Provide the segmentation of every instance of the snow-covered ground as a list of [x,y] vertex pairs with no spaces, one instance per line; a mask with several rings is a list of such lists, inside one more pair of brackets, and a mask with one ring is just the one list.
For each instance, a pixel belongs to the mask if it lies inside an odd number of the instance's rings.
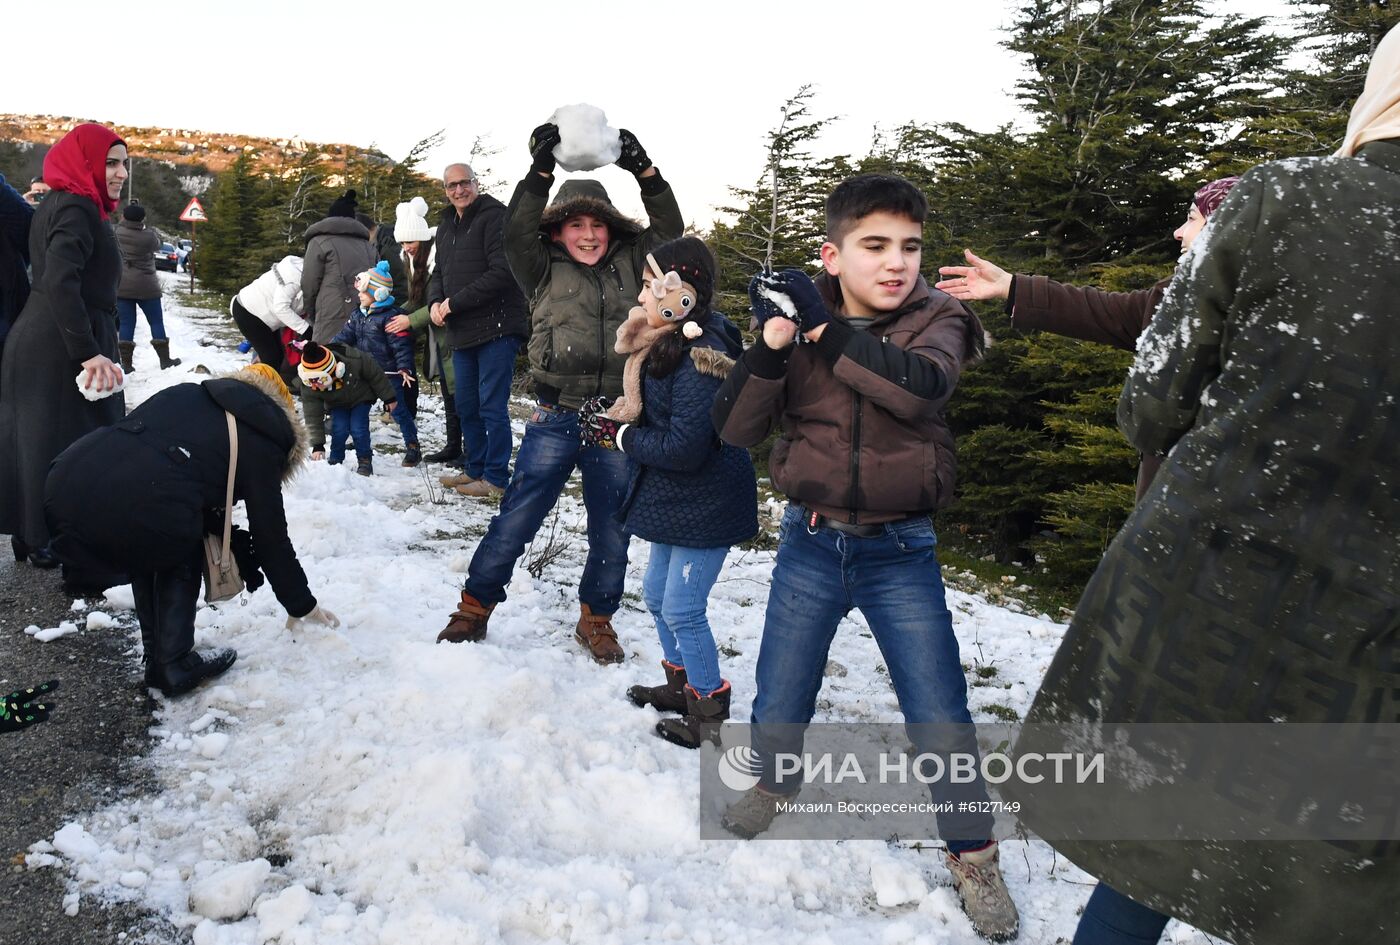
[[[628,684],[658,682],[659,645],[638,596],[648,545],[633,542],[626,600],[614,623],[630,658],[618,668],[597,666],[571,641],[583,555],[583,511],[575,495],[561,501],[558,524],[569,546],[537,581],[521,565],[482,645],[434,645],[494,507],[454,496],[444,502],[435,482],[381,453],[372,478],[313,462],[285,490],[291,536],[318,600],[342,618],[341,630],[289,630],[270,588],[199,612],[197,643],[237,647],[239,663],[215,684],[159,706],[150,758],[162,790],[84,815],[33,846],[28,865],[67,870],[71,912],[87,897],[137,901],[191,932],[196,945],[351,943],[386,945],[564,942],[974,943],[979,941],[961,912],[939,853],[876,841],[701,841],[698,836],[698,757],[651,734],[657,716],[624,700]],[[949,590],[965,664],[990,668],[971,675],[973,718],[994,720],[990,705],[1025,713],[1064,627]],[[1068,942],[1093,881],[1041,842],[1003,839],[1002,866],[1022,915],[1021,943]],[[710,616],[735,693],[733,717],[747,719],[772,554],[733,552],[711,599]],[[141,322],[129,404],[171,384],[199,380],[196,364],[220,374],[247,361],[232,348],[228,313],[190,308],[167,296],[164,317],[182,366],[161,373]],[[828,675],[818,719],[898,721],[898,708],[873,640],[856,616],[842,628],[830,654],[847,672]],[[140,655],[128,587],[86,607],[75,604],[75,627],[109,633],[107,614],[118,616]],[[442,441],[440,404],[424,397],[420,422],[428,450]],[[1174,923],[1164,942],[1205,945],[1210,938]],[[399,444],[396,428],[375,425],[376,444]]]

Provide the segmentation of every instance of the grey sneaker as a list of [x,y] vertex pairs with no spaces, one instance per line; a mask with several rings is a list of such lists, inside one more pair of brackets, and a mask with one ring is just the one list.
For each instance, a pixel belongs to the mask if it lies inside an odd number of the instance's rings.
[[946,862],[965,912],[978,934],[994,942],[1006,941],[1015,937],[1020,929],[1018,912],[1006,886],[999,867],[999,851],[997,842],[992,842],[986,849],[962,853],[960,857],[949,853]]
[[744,839],[750,839],[767,830],[778,814],[777,805],[780,801],[792,801],[796,796],[796,792],[785,795],[775,795],[766,793],[755,787],[747,792],[726,811],[722,818],[722,826],[730,832]]

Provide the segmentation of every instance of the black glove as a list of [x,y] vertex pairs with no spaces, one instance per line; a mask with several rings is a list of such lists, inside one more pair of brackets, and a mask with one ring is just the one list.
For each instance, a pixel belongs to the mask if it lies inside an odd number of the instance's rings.
[[255,591],[265,583],[265,578],[261,570],[250,533],[239,526],[235,525],[231,528],[230,548],[247,589],[250,593]]
[[791,300],[797,311],[797,322],[804,333],[809,332],[830,321],[831,316],[817,288],[811,278],[798,269],[788,268],[766,277],[766,285],[771,291],[784,294]]
[[612,406],[614,399],[600,396],[589,399],[582,404],[579,411],[580,439],[583,446],[598,446],[608,449],[618,449],[617,435],[622,423],[605,416],[604,412]]
[[762,294],[760,290],[767,288],[776,292],[771,283],[776,274],[764,272],[754,276],[749,283],[748,290],[752,311],[760,328],[770,319],[774,317],[789,318],[795,322],[796,318],[795,311],[791,314],[784,311],[778,303]]
[[531,169],[536,172],[552,175],[557,164],[553,154],[554,148],[560,144],[561,138],[558,126],[552,123],[546,123],[539,126],[532,131],[528,146],[532,159]]
[[0,700],[0,733],[16,731],[47,720],[55,705],[45,697],[58,688],[60,683],[56,680],[51,680],[37,686],[15,691]]
[[652,166],[652,162],[641,144],[633,133],[622,128],[619,132],[619,140],[621,144],[621,153],[614,163],[619,167],[635,175],[639,175]]

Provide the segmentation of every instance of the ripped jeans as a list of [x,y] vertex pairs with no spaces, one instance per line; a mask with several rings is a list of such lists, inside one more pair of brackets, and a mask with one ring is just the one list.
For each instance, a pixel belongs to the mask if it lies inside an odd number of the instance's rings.
[[716,646],[707,617],[708,597],[726,558],[728,547],[694,548],[652,542],[649,563],[643,584],[644,600],[656,623],[664,659],[673,664],[685,666],[689,685],[702,695],[709,695],[722,685]]

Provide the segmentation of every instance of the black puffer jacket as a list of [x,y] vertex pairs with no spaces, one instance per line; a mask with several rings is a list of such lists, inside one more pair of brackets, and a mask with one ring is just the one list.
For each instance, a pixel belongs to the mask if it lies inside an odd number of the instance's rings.
[[95,431],[78,440],[55,460],[45,486],[45,507],[56,551],[67,561],[104,570],[162,570],[190,560],[205,531],[206,513],[224,506],[230,455],[225,410],[236,417],[239,448],[233,499],[244,502],[255,554],[280,603],[293,616],[304,616],[317,604],[288,536],[282,484],[296,472],[306,456],[306,433],[290,402],[283,399],[272,381],[246,370],[228,377],[170,387],[152,396],[116,425]]
[[459,220],[456,209],[450,206],[441,213],[435,238],[436,258],[428,289],[429,305],[450,299],[450,313],[445,322],[447,344],[452,349],[475,347],[500,337],[513,336],[525,339],[528,334],[525,298],[511,273],[502,239],[506,208],[495,198],[482,194],[472,201]]

